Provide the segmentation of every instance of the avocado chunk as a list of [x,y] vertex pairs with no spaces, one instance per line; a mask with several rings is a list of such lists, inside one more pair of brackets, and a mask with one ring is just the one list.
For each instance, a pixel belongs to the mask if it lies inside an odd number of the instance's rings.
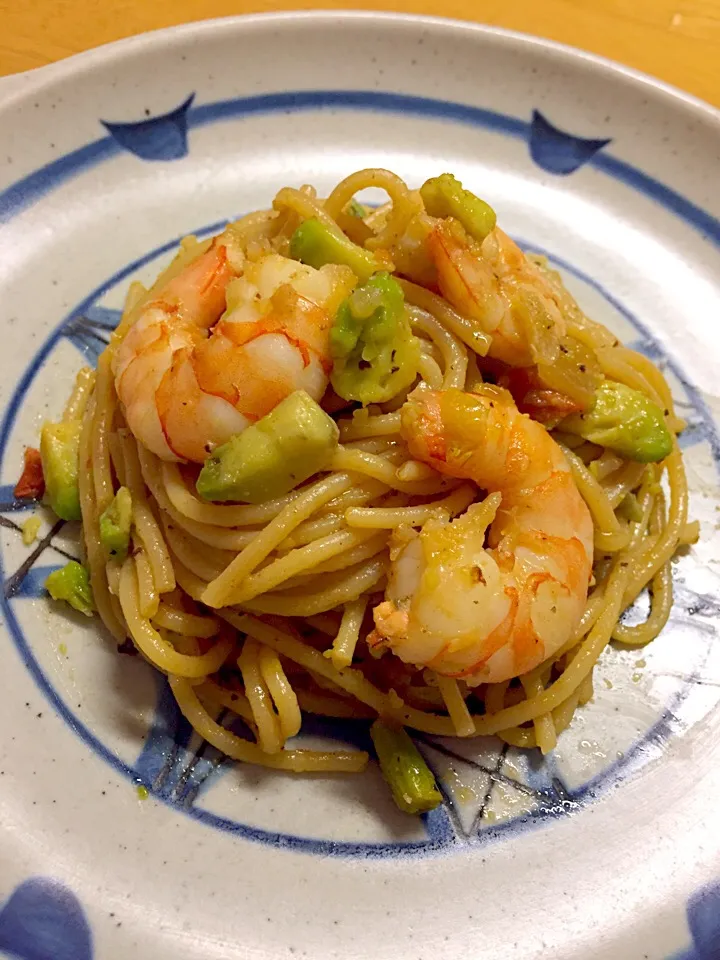
[[494,210],[484,201],[468,190],[451,173],[445,173],[437,177],[427,180],[419,190],[427,212],[431,216],[441,218],[451,217],[459,221],[469,235],[480,242],[496,227],[496,215]]
[[100,539],[107,559],[125,560],[128,551],[132,518],[132,500],[130,492],[126,487],[120,487],[109,505],[101,515],[99,521],[99,527]]
[[259,503],[282,496],[310,477],[328,466],[337,447],[339,432],[335,423],[305,391],[296,391],[279,403],[270,413],[216,449],[204,464],[196,484],[199,495],[207,500]]
[[382,774],[389,786],[396,804],[401,811],[415,815],[428,812],[439,806],[442,801],[442,796],[438,789],[434,775],[405,729],[389,725],[381,720],[376,720],[369,729]]
[[663,412],[658,405],[641,392],[616,381],[604,380],[597,389],[593,405],[587,413],[572,416],[561,422],[560,428],[577,434],[589,441],[613,450],[628,459],[644,463],[661,461],[671,453],[673,438],[666,424]]
[[330,333],[331,354],[333,358],[332,385],[337,394],[345,400],[358,401],[363,404],[384,402],[412,384],[416,377],[420,353],[418,340],[412,333],[405,308],[403,289],[388,272],[380,272],[354,291],[340,306]]
[[42,426],[40,449],[47,501],[58,517],[65,520],[78,520],[81,516],[78,482],[79,443],[81,428],[81,423],[78,419],[56,423],[47,422]]
[[63,567],[52,572],[45,582],[45,586],[51,597],[55,600],[66,602],[75,609],[88,616],[92,615],[95,610],[88,572],[78,561],[70,561]]
[[317,269],[327,264],[337,264],[349,266],[360,281],[366,280],[382,266],[371,253],[353,242],[341,233],[333,231],[316,218],[312,218],[303,222],[294,232],[290,241],[290,257]]

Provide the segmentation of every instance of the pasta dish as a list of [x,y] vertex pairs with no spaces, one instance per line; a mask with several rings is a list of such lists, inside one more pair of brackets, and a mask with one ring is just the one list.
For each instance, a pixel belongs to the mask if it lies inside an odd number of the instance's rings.
[[[152,286],[130,285],[122,319],[94,371],[82,369],[61,421],[43,426],[39,452],[26,451],[26,491],[35,475],[57,515],[82,521],[84,558],[50,574],[49,594],[100,618],[118,645],[130,640],[141,656],[165,675],[180,709],[199,735],[231,759],[294,772],[359,772],[370,757],[357,749],[310,750],[295,741],[305,714],[366,720],[380,765],[400,808],[416,814],[433,808],[441,795],[406,729],[444,736],[497,735],[509,744],[548,752],[593,692],[593,669],[609,642],[640,647],[658,635],[672,608],[671,560],[678,547],[697,539],[697,525],[688,521],[686,476],[676,438],[683,428],[663,375],[649,359],[622,345],[609,330],[587,317],[543,258],[523,251],[497,226],[494,210],[447,173],[413,190],[389,170],[353,172],[322,200],[310,186],[280,189],[269,209],[250,213],[207,241],[189,237]],[[647,587],[650,609],[644,622],[628,626],[620,617]],[[371,186],[388,194],[381,207],[360,202]]]

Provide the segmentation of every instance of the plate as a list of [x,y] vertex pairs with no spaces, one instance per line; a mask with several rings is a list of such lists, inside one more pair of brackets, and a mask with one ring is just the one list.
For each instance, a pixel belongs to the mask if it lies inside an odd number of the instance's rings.
[[[720,956],[719,716],[720,680],[718,541],[720,230],[717,182],[720,124],[713,109],[645,77],[593,57],[531,38],[459,23],[398,16],[308,14],[215,21],[148,35],[97,50],[6,83],[0,111],[0,326],[2,631],[0,809],[0,953],[25,960],[215,960],[245,957],[495,958],[704,958]],[[701,541],[673,564],[677,598],[668,627],[646,651],[608,650],[597,673],[596,694],[545,761],[487,741],[420,743],[444,790],[445,804],[423,821],[395,812],[374,768],[359,778],[290,777],[231,765],[192,737],[161,680],[135,659],[121,656],[95,626],[50,609],[41,589],[46,573],[76,551],[77,531],[43,517],[39,541],[25,547],[19,531],[28,514],[11,497],[25,444],[32,442],[43,419],[61,410],[73,372],[103,349],[131,279],[151,279],[184,233],[208,234],[233,215],[267,205],[280,185],[312,182],[322,193],[349,171],[366,166],[388,166],[414,184],[448,168],[493,203],[505,228],[524,245],[549,256],[586,310],[663,366],[688,425],[683,442]],[[362,727],[306,723],[304,739],[363,741]]]

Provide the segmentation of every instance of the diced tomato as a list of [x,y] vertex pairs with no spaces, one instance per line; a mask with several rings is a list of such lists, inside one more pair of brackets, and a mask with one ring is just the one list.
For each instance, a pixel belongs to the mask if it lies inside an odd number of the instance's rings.
[[36,448],[26,447],[24,453],[24,467],[20,478],[14,489],[14,496],[18,499],[38,499],[43,496],[45,489],[45,484],[40,452]]

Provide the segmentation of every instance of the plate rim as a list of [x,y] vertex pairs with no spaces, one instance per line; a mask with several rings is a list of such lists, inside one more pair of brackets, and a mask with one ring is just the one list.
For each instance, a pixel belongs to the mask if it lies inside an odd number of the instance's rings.
[[7,83],[7,89],[0,102],[0,111],[31,91],[36,93],[81,69],[108,62],[166,41],[171,43],[191,37],[201,44],[204,36],[222,29],[261,29],[265,27],[305,24],[332,25],[342,22],[363,24],[378,23],[401,27],[405,25],[494,39],[511,47],[544,51],[567,63],[582,64],[601,73],[612,75],[635,86],[646,89],[675,105],[683,107],[707,121],[717,124],[720,134],[720,108],[660,78],[600,54],[534,34],[470,20],[412,13],[355,9],[339,10],[311,9],[240,14],[210,18],[162,27],[104,43],[54,62],[22,72],[0,77],[0,95]]

